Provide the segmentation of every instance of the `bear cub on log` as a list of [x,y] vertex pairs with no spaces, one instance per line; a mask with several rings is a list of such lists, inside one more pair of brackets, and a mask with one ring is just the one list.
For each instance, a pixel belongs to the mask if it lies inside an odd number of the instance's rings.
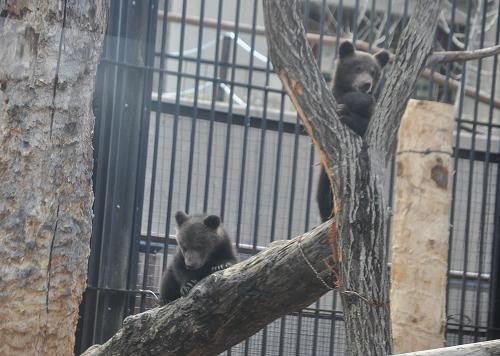
[[[382,68],[386,65],[389,60],[389,53],[384,50],[380,51],[374,55],[357,51],[351,42],[345,41],[339,47],[338,59],[336,60],[332,90],[334,96],[337,102],[341,120],[353,131],[360,136],[364,136],[374,109],[376,101],[374,91],[380,78]],[[328,176],[324,168],[322,166],[317,192],[317,199],[322,222],[326,221],[332,216],[333,208],[333,196],[330,186]]]
[[179,210],[175,215],[177,226],[177,249],[171,263],[162,277],[160,288],[160,301],[162,305],[173,301],[182,296],[186,296],[189,292],[200,280],[217,271],[222,270],[238,262],[232,243],[227,233],[222,226],[220,218],[215,215],[194,215],[190,216]]

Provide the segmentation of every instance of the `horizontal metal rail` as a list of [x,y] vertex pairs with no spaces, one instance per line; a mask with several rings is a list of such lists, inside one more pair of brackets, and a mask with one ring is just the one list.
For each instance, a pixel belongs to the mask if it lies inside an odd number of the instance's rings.
[[[167,20],[175,22],[180,22],[184,20],[186,24],[198,26],[201,25],[208,28],[218,28],[218,23],[216,19],[204,18],[203,20],[194,16],[186,16],[184,19],[181,14],[168,12],[167,16]],[[441,74],[426,68],[421,75],[426,79],[430,80],[434,83],[442,86],[446,85],[451,90],[456,92],[460,87],[460,82]],[[481,102],[486,104],[493,105],[495,108],[500,109],[500,100],[496,100],[487,94],[478,91],[474,88],[467,86],[464,89],[464,94],[469,97],[476,99]],[[307,38],[312,43],[319,43],[320,41],[324,44],[335,45],[337,41],[336,36],[312,33],[308,33]],[[253,30],[255,34],[265,36],[265,30],[264,26],[255,26],[254,29],[251,25],[238,23],[238,31],[242,33],[252,33]],[[236,23],[229,21],[220,21],[220,29],[231,31],[235,29]],[[358,40],[355,43],[356,49],[368,52],[370,47],[368,43],[364,41]],[[158,19],[163,20],[165,16],[163,12],[159,10],[158,15]],[[371,53],[378,52],[382,48],[375,47],[371,47]]]

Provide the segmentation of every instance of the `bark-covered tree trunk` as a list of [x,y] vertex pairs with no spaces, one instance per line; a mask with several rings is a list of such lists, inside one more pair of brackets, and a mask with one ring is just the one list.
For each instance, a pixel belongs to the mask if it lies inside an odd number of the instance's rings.
[[442,1],[426,0],[416,1],[412,17],[402,34],[393,64],[365,138],[356,137],[339,119],[334,98],[322,77],[307,43],[299,1],[279,0],[264,0],[265,25],[269,49],[274,68],[296,108],[310,136],[321,152],[322,161],[329,174],[334,194],[335,206],[335,220],[332,224],[336,233],[332,254],[339,277],[338,284],[342,299],[346,326],[346,353],[356,355],[385,355],[391,352],[391,331],[389,309],[389,279],[385,242],[387,222],[387,207],[383,194],[383,185],[387,163],[392,153],[401,118],[417,79],[431,50],[432,41]]
[[0,355],[69,355],[73,353],[74,337],[80,299],[85,286],[92,214],[92,153],[91,138],[94,121],[91,104],[95,71],[105,27],[106,13],[105,0],[82,0],[76,1],[44,0],[8,1],[0,2],[0,209]]

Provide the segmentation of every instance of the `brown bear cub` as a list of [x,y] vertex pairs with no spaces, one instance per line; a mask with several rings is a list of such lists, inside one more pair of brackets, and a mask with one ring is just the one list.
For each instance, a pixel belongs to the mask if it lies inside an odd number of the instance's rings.
[[[357,51],[351,42],[345,41],[339,47],[339,51],[335,66],[332,90],[334,96],[338,104],[342,121],[353,131],[360,136],[364,136],[366,131],[375,106],[376,100],[374,93],[380,77],[382,68],[386,65],[389,60],[389,53],[384,50],[380,51],[374,55]],[[332,216],[333,206],[333,197],[326,172],[322,166],[317,192],[317,199],[322,222],[326,221]]]
[[238,261],[236,254],[229,236],[222,226],[220,218],[215,215],[187,215],[179,210],[175,215],[177,226],[177,249],[171,263],[162,277],[160,289],[160,298],[161,304],[166,304],[188,294],[191,289],[201,280],[212,273],[229,267]]

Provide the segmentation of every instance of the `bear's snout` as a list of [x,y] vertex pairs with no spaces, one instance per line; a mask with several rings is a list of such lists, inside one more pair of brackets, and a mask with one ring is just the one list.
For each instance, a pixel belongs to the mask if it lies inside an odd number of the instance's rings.
[[354,81],[352,85],[355,91],[368,94],[371,94],[374,88],[374,80],[372,76],[368,73],[367,72],[363,72],[363,73],[358,74]]
[[372,90],[372,83],[370,82],[363,82],[360,87],[360,91],[364,92],[365,93],[370,94]]
[[195,261],[186,261],[185,265],[188,270],[195,270],[200,268],[201,266],[201,264]]
[[184,251],[184,257],[185,265],[188,270],[194,270],[198,269],[202,267],[205,261],[202,255],[196,251]]

